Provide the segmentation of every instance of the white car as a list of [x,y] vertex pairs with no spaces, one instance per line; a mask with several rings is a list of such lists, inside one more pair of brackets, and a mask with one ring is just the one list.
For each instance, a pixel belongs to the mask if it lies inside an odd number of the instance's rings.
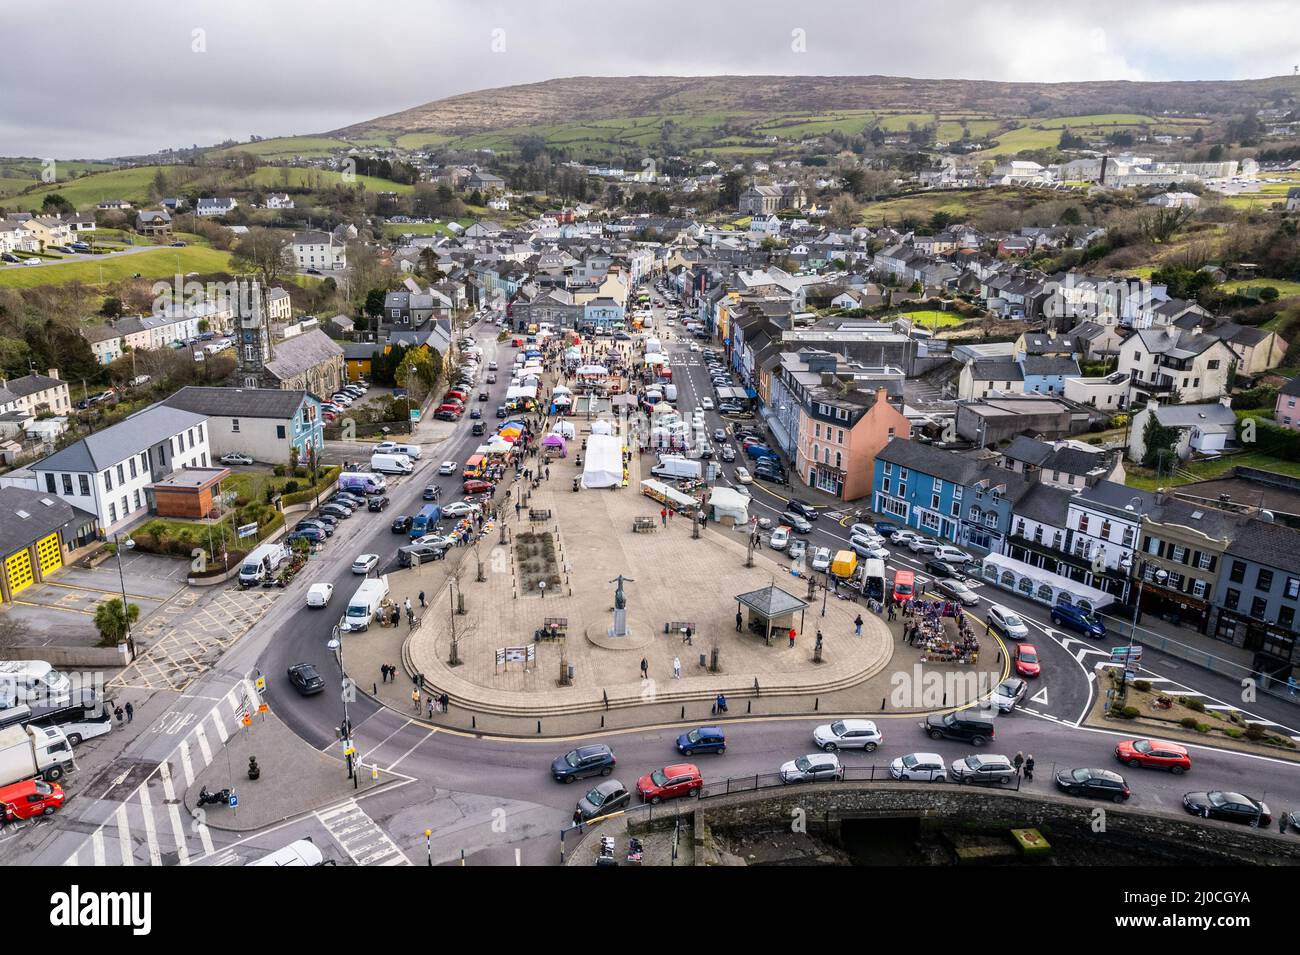
[[882,561],[889,561],[891,557],[891,552],[882,546],[872,546],[864,549],[865,557],[872,559],[878,559]]
[[460,501],[449,504],[442,508],[442,515],[449,517],[461,517],[476,514],[481,510],[479,505],[464,501]]
[[749,471],[744,466],[735,468],[733,476],[737,482],[743,485],[752,483],[753,478]]
[[953,546],[949,545],[941,545],[934,553],[934,558],[956,564],[962,564],[970,562],[973,558],[968,554]]
[[219,459],[222,464],[231,465],[251,465],[255,462],[251,456],[238,452],[230,452],[223,455]]
[[908,543],[909,549],[915,553],[924,554],[933,554],[940,546],[937,542],[923,537],[919,537]]
[[372,454],[385,454],[394,453],[399,445],[395,442],[389,441],[385,441],[376,445],[372,450]]
[[1005,755],[980,754],[970,756],[954,761],[949,772],[952,781],[962,783],[1008,784],[1016,775],[1015,768]]
[[322,582],[314,584],[309,589],[306,599],[306,605],[309,607],[326,607],[331,599],[334,587],[329,583]]
[[352,565],[352,572],[355,574],[367,574],[377,566],[379,562],[379,554],[368,553],[357,556]]
[[901,780],[914,780],[938,782],[946,782],[947,768],[944,760],[940,755],[931,753],[915,753],[896,758],[890,763],[890,773],[893,778]]
[[957,601],[966,606],[973,606],[979,603],[979,596],[965,584],[954,579],[949,578],[938,581],[934,588],[946,597]]
[[873,524],[865,523],[854,523],[849,529],[849,536],[858,536],[870,538],[876,537],[883,541],[885,539],[878,532]]
[[915,532],[910,530],[901,530],[893,533],[890,538],[891,542],[897,545],[909,545],[913,541],[919,539],[919,535]]
[[788,783],[826,779],[843,779],[843,769],[836,754],[820,752],[799,757],[783,764],[779,770],[782,781]]
[[416,538],[410,542],[410,546],[431,546],[441,548],[454,546],[456,542],[455,538],[447,535],[435,534],[427,534]]
[[789,557],[793,560],[799,560],[804,557],[807,549],[807,544],[805,540],[797,538],[790,541],[787,551]]
[[1028,627],[1016,613],[1003,605],[994,604],[989,607],[986,617],[986,625],[991,629],[1008,638],[1015,640],[1025,640],[1029,635]]
[[455,461],[448,460],[441,463],[438,470],[438,474],[443,475],[453,475],[456,473],[458,465]]
[[791,529],[787,526],[781,526],[772,532],[767,545],[774,550],[783,550],[790,542]]
[[713,410],[714,406],[713,398],[706,396],[701,399],[701,406],[706,410]]
[[860,719],[845,719],[818,726],[814,731],[813,738],[817,746],[825,752],[833,752],[840,749],[858,748],[872,753],[884,739],[873,721]]
[[811,565],[813,570],[819,572],[824,572],[828,570],[830,566],[832,557],[830,549],[825,547],[821,547],[816,549],[813,554]]
[[1028,685],[1025,680],[1017,677],[1011,677],[1001,682],[993,691],[990,701],[1001,713],[1009,713],[1021,702],[1027,693]]

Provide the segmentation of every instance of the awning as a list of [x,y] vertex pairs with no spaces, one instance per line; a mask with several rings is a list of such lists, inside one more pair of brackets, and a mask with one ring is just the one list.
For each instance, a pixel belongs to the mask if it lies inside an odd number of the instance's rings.
[[985,582],[1049,606],[1063,603],[1075,605],[1087,610],[1099,610],[1114,602],[1116,597],[1106,592],[1042,568],[1036,567],[1003,555],[991,554],[983,558],[980,576]]

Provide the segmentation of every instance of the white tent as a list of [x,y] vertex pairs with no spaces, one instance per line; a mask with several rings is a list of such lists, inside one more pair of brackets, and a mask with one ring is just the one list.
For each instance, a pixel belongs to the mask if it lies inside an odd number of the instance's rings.
[[552,428],[552,432],[560,435],[568,439],[572,439],[576,438],[576,428],[573,423],[566,421],[557,421]]
[[725,523],[743,524],[748,522],[748,508],[750,501],[749,497],[731,488],[723,486],[717,486],[712,490],[709,500],[713,520]]
[[660,366],[667,363],[667,359],[665,355],[661,353],[653,353],[645,356],[644,363],[647,366]]
[[608,375],[608,370],[604,365],[583,365],[576,369],[576,374],[580,376],[603,377]]
[[563,385],[558,385],[553,388],[553,394],[558,395],[563,395],[572,394],[571,389]]
[[591,424],[591,435],[598,435],[607,436],[613,434],[613,427],[610,421],[603,419],[598,419]]
[[582,479],[582,486],[586,488],[596,488],[617,487],[621,484],[623,472],[622,441],[613,435],[593,433],[587,441]]

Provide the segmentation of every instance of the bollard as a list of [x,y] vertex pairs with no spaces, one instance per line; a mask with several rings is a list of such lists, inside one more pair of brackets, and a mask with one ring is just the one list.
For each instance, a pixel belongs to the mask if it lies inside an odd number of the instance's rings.
[[537,722],[537,734],[539,734],[540,735],[542,731],[541,726],[541,722],[539,719]]
[[819,711],[819,703],[820,701],[818,696],[816,699],[815,697],[815,703],[814,710],[815,712]]
[[684,704],[681,708],[681,713],[680,718],[684,720],[685,714],[685,707]]
[[476,715],[471,715],[471,728],[476,730]]
[[881,711],[884,711],[886,707],[886,698],[882,698],[881,706],[880,707]]
[[605,728],[605,717],[603,713],[601,716],[601,729]]
[[752,700],[748,701],[747,702],[747,714],[752,712]]
[[943,696],[942,706],[946,706],[947,704],[947,693],[945,689]]

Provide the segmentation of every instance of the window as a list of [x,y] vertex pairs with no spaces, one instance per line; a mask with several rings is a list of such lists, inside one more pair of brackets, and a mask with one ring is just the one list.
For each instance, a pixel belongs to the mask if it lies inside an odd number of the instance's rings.
[[89,476],[85,474],[78,475],[80,495],[91,496]]
[[70,474],[63,474],[60,476],[64,495],[73,495],[73,488]]
[[116,468],[118,484],[124,484],[126,480],[124,468],[124,464],[118,464]]
[[1300,578],[1292,577],[1288,577],[1285,584],[1283,594],[1286,599],[1296,599],[1300,598]]
[[137,466],[135,458],[133,456],[129,461],[129,469],[131,478],[134,479],[137,477]]
[[843,429],[837,429],[838,433],[838,443],[843,444],[845,439]]
[[900,468],[899,475],[900,480],[907,480],[908,476],[908,470],[905,468]]
[[115,523],[117,519],[116,512],[116,505],[113,503],[109,503],[108,510],[109,523],[111,524]]
[[820,423],[815,423],[815,437],[820,439],[821,435],[821,427]]
[[1240,598],[1240,593],[1238,590],[1229,588],[1226,592],[1224,598],[1224,605],[1227,609],[1234,610],[1238,609]]
[[1025,522],[1023,518],[1017,518],[1014,531],[1015,535],[1023,537],[1025,534]]
[[133,492],[132,497],[133,509],[139,509],[141,505],[140,491],[138,489]]
[[837,469],[842,469],[842,454],[838,450],[835,454],[835,465]]
[[44,475],[45,479],[46,491],[49,493],[56,493],[55,486],[55,479],[53,473],[47,473]]
[[1186,564],[1188,555],[1187,548],[1180,545],[1174,545],[1170,557],[1175,562]]
[[1257,573],[1256,589],[1265,592],[1270,591],[1273,583],[1273,572],[1262,568]]
[[1258,596],[1253,598],[1250,613],[1250,617],[1263,620],[1267,610],[1267,598]]
[[128,497],[124,494],[120,501],[120,508],[122,516],[125,517],[130,513],[128,506]]
[[1216,561],[1215,555],[1204,552],[1198,553],[1196,563],[1199,569],[1209,571],[1213,571],[1215,567]]
[[1220,366],[1220,360],[1210,360],[1207,364],[1208,370],[1217,370]]
[[104,487],[106,491],[112,490],[113,485],[112,478],[112,473],[111,469],[108,469],[103,472],[103,479]]
[[1078,529],[1080,532],[1085,534],[1088,533],[1089,522],[1089,518],[1087,514],[1082,514],[1079,516]]
[[897,492],[897,496],[904,499],[907,495],[907,485],[900,480]]
[[1205,581],[1197,579],[1193,582],[1191,590],[1192,595],[1199,599],[1205,599],[1209,589],[1208,585]]
[[901,519],[906,520],[908,512],[908,508],[905,503],[891,499],[886,499],[883,503],[883,508],[885,512]]
[[959,519],[960,513],[960,505],[957,501],[953,501],[950,508],[950,513],[952,517]]
[[240,423],[239,419],[235,418],[231,420],[231,429],[232,433],[240,433]]
[[278,425],[276,429],[277,431],[277,438],[282,439],[286,438],[286,428],[282,425]]
[[1105,540],[1110,540],[1111,525],[1110,521],[1107,519],[1103,519],[1100,530],[1099,537]]
[[881,489],[884,494],[888,495],[890,492],[890,478],[882,478],[882,485]]
[[931,499],[931,508],[935,509],[937,510],[941,505],[940,493],[934,492]]
[[1291,628],[1294,622],[1295,608],[1284,606],[1279,609],[1278,620],[1278,624],[1284,627]]
[[1230,573],[1230,580],[1235,583],[1243,583],[1246,570],[1246,564],[1241,561],[1234,561]]
[[953,499],[956,501],[961,501],[963,496],[963,486],[958,484],[953,487]]
[[997,513],[990,511],[985,513],[984,519],[986,526],[993,528],[997,526]]
[[924,512],[921,516],[921,526],[928,530],[935,531],[938,527],[938,516],[930,512]]
[[882,472],[884,475],[888,475],[892,474],[893,467],[892,462],[885,461],[883,463]]

